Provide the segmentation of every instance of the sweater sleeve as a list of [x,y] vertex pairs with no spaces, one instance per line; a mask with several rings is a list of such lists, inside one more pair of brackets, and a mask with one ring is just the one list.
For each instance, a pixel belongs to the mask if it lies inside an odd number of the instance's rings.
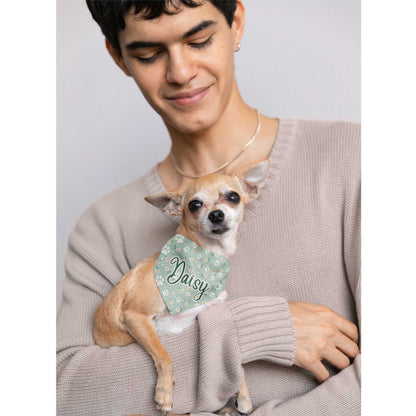
[[[103,219],[102,211],[93,207],[84,213],[70,236],[65,266],[66,276],[63,289],[63,300],[57,319],[57,415],[98,415],[131,414],[159,415],[153,398],[156,381],[156,371],[150,355],[138,344],[104,349],[94,344],[93,335],[93,318],[95,310],[103,298],[123,275],[127,266],[121,243],[117,244],[117,234]],[[207,313],[202,313],[197,322],[180,334],[161,337],[161,341],[172,358],[175,383],[173,412],[181,414],[204,409],[219,408],[239,389],[243,376],[242,363],[257,359],[267,359],[290,366],[294,357],[294,335],[286,300],[279,298],[248,298],[212,305]]]

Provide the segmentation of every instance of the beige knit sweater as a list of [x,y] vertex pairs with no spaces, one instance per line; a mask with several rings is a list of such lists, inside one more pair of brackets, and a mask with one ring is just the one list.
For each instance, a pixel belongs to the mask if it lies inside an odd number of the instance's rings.
[[[356,358],[351,366],[340,372],[330,367],[331,378],[319,386],[310,372],[294,366],[295,338],[287,301],[302,301],[326,305],[359,326],[360,315],[360,127],[352,123],[283,119],[270,158],[270,175],[258,198],[247,205],[239,233],[237,252],[231,259],[231,269],[226,288],[230,298],[224,303],[215,305],[200,314],[197,321],[181,334],[161,337],[162,342],[172,357],[174,370],[174,413],[190,413],[200,416],[216,411],[237,391],[242,381],[244,364],[254,409],[253,416],[274,415],[360,415],[360,357]],[[62,306],[58,312],[57,333],[57,415],[159,415],[153,399],[156,373],[151,357],[137,344],[101,349],[93,340],[93,314],[100,301],[135,263],[160,249],[178,226],[167,216],[144,201],[144,196],[164,192],[155,166],[141,178],[106,195],[84,212],[69,238]]]

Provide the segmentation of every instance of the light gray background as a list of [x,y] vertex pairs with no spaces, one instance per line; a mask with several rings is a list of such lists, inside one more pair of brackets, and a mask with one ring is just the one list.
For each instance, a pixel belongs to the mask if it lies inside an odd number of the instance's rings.
[[[105,49],[103,36],[97,24],[92,20],[84,0],[57,0],[57,287],[57,308],[60,304],[64,271],[63,265],[68,236],[82,212],[103,194],[138,177],[167,155],[170,147],[169,137],[161,119],[146,102],[132,79],[125,76],[113,62]],[[242,0],[246,10],[246,25],[240,51],[235,56],[236,74],[241,93],[246,102],[268,116],[360,121],[360,0]]]

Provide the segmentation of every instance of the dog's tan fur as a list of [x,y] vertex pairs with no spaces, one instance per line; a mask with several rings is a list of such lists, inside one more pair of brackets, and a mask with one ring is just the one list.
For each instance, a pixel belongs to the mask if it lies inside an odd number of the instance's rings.
[[[158,407],[166,415],[171,415],[172,403],[173,375],[171,358],[164,348],[156,332],[154,324],[158,317],[167,313],[167,309],[161,296],[153,274],[154,265],[160,252],[144,259],[138,263],[118,282],[110,293],[106,296],[97,309],[94,318],[94,339],[100,347],[123,346],[137,342],[148,351],[154,361],[158,375],[155,396]],[[229,204],[221,190],[228,188],[237,191],[241,198],[238,213],[237,224],[242,220],[244,207],[251,200],[257,197],[258,191],[264,184],[267,176],[269,162],[265,161],[253,167],[240,176],[229,176],[217,174],[208,175],[192,182],[182,194],[178,192],[171,192],[144,198],[149,202],[153,204],[172,216],[181,215],[182,220],[175,234],[181,234],[199,245],[206,246],[207,239],[202,235],[202,226],[199,214],[190,212],[186,205],[199,192],[203,192],[204,200],[211,202],[204,209],[214,210],[218,204]],[[240,403],[239,410],[249,413],[252,409],[245,377],[238,394]],[[235,250],[237,231],[231,237],[222,248],[225,254],[232,255]],[[250,177],[257,168],[257,176],[262,176],[257,184],[250,181]],[[221,245],[221,239],[214,243]]]

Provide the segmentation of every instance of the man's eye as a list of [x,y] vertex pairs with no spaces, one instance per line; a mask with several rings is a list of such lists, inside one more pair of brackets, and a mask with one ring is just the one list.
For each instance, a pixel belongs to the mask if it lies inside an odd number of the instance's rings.
[[230,202],[236,204],[240,202],[240,198],[239,194],[233,191],[226,193],[226,199]]
[[149,58],[136,57],[136,59],[140,62],[145,64],[149,64],[153,62],[156,58],[158,56],[159,52],[153,55]]
[[189,202],[188,207],[190,212],[195,212],[199,210],[202,207],[203,203],[201,201],[197,200],[193,200]]
[[190,45],[194,48],[200,49],[204,49],[205,48],[211,44],[213,40],[212,39],[212,34],[208,39],[203,42],[199,43],[190,43]]
[[[207,47],[213,42],[212,38],[212,34],[208,39],[203,42],[199,43],[190,43],[191,47],[194,48],[199,49],[203,49]],[[140,63],[147,64],[154,62],[159,54],[159,52],[157,52],[157,53],[150,57],[151,58],[136,57],[136,58]]]

